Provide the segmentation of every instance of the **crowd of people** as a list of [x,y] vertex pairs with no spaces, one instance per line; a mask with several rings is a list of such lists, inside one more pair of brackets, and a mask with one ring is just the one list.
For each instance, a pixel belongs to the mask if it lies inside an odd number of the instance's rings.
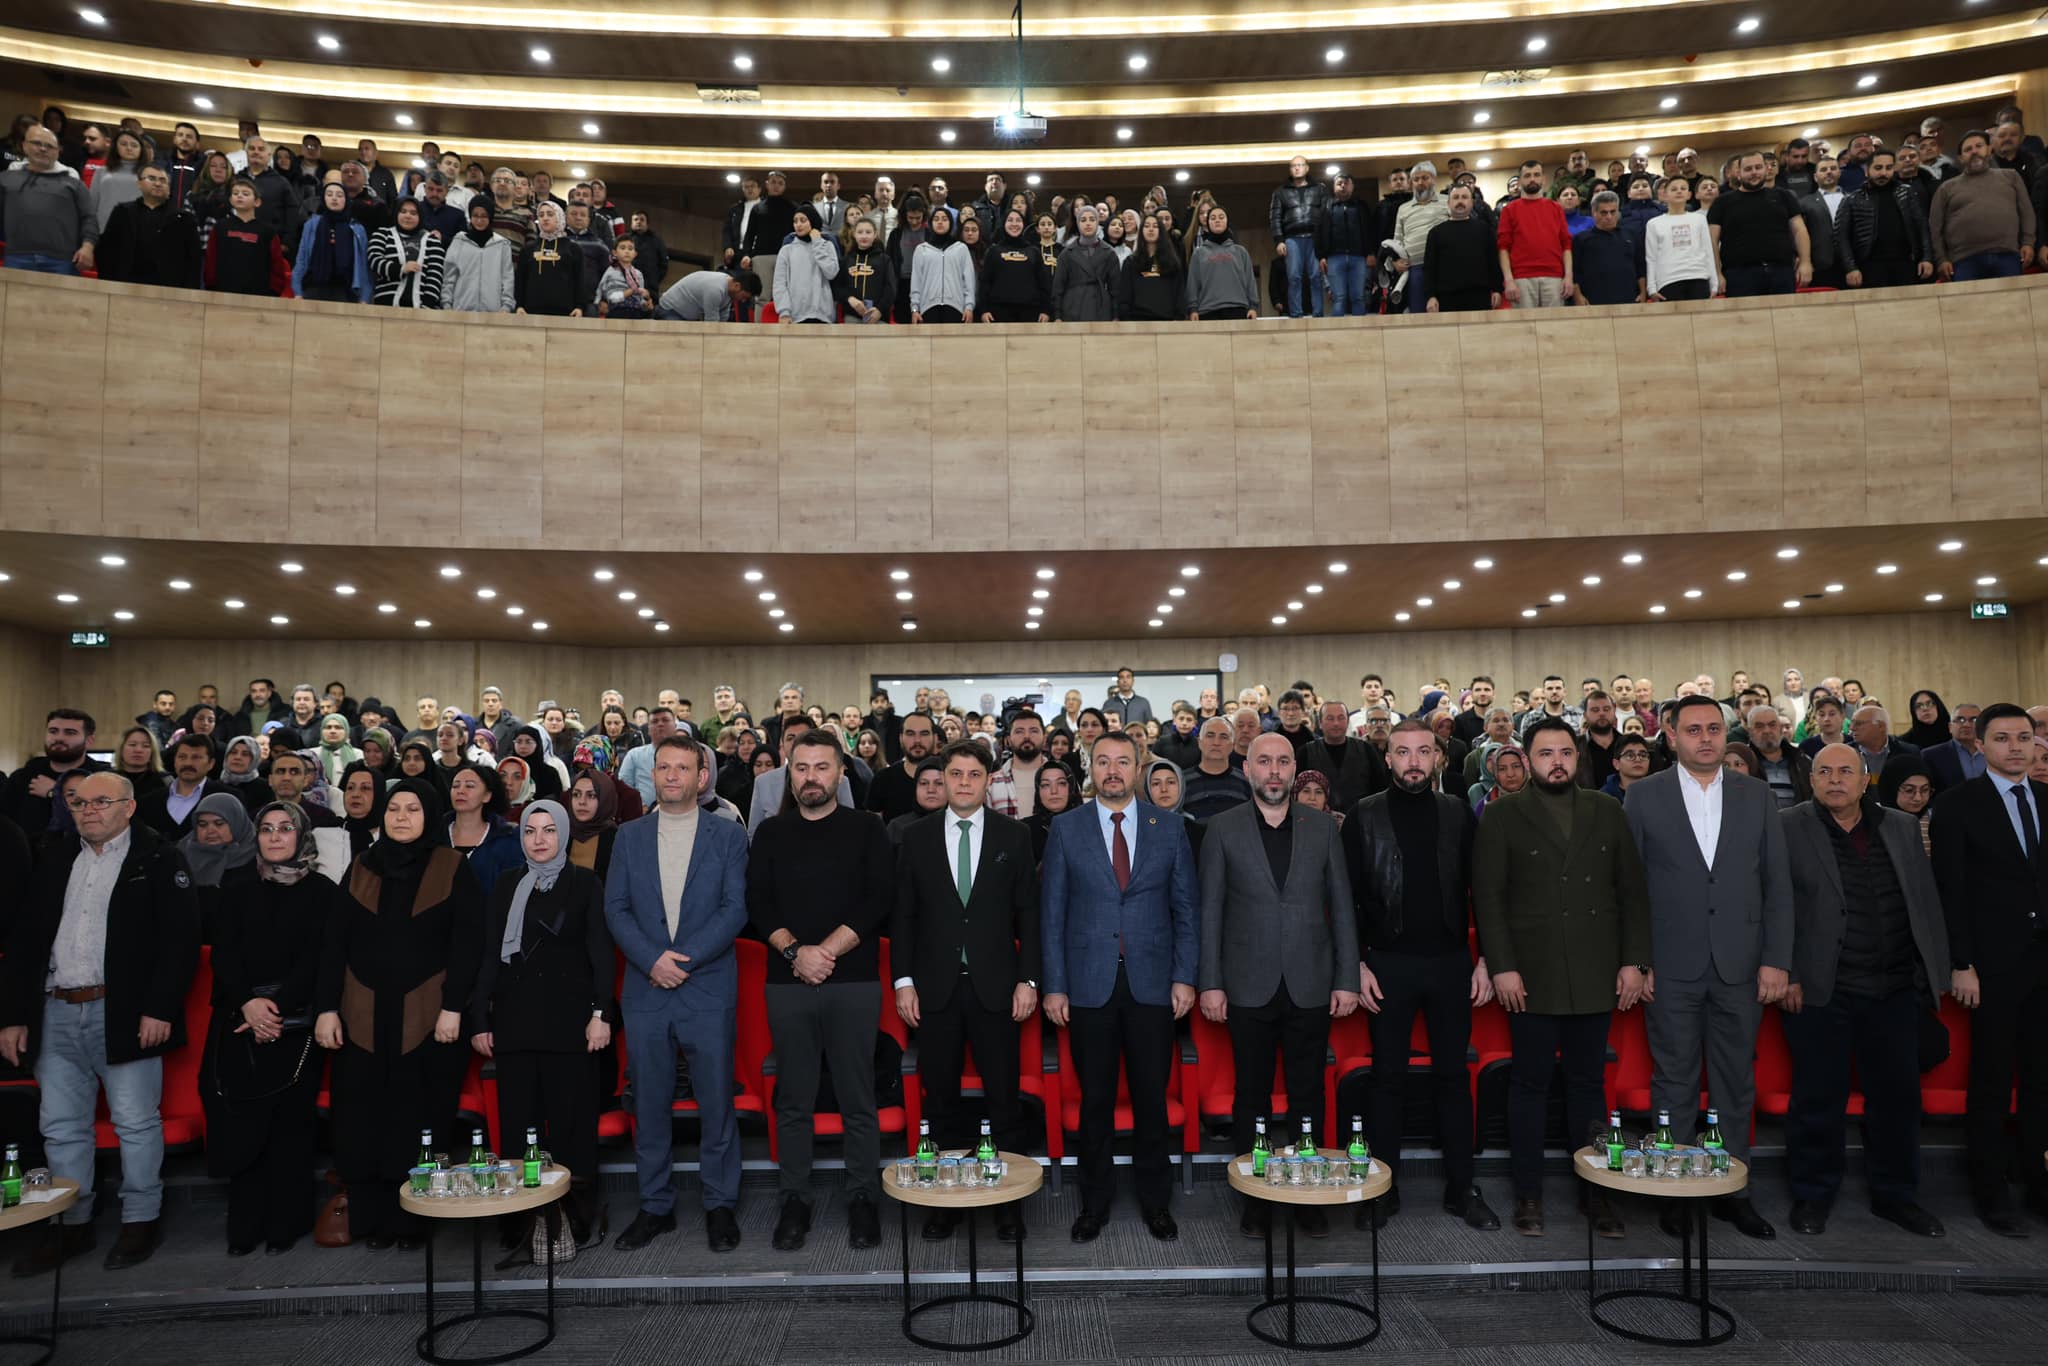
[[1663,155],[1654,171],[1647,146],[1601,170],[1578,148],[1559,165],[1524,160],[1495,201],[1459,156],[1390,170],[1383,186],[1331,168],[1327,185],[1297,155],[1265,208],[1273,260],[1265,272],[1234,229],[1222,193],[1195,186],[1178,202],[1156,184],[1133,206],[1113,194],[1051,193],[988,173],[980,198],[956,204],[944,176],[901,191],[890,176],[847,196],[836,172],[821,173],[815,193],[793,187],[782,171],[736,176],[742,196],[725,214],[711,266],[667,282],[674,261],[646,211],[622,212],[598,178],[557,191],[548,171],[486,166],[430,141],[396,172],[366,137],[351,158],[334,158],[315,135],[275,147],[250,120],[233,146],[208,148],[195,124],[179,122],[162,142],[135,119],[74,125],[58,107],[16,117],[0,161],[0,219],[10,267],[212,291],[456,311],[696,321],[753,320],[757,302],[779,322],[815,324],[1204,320],[1365,314],[1656,302],[2009,277],[2048,264],[2048,153],[2011,104],[1946,146],[1942,120],[1930,116],[1896,139],[1857,133],[1837,153],[1824,139],[1800,137],[1705,167],[1691,146]]
[[[975,1142],[961,1071],[971,1048],[998,1146],[1038,1152],[1019,1094],[1018,1028],[1037,1013],[1068,1036],[1080,1095],[1078,1243],[1112,1217],[1119,1072],[1127,1079],[1136,1203],[1152,1236],[1174,1239],[1165,1092],[1178,1030],[1191,1011],[1228,1031],[1236,1072],[1234,1152],[1270,1117],[1277,1051],[1290,1108],[1280,1133],[1319,1119],[1332,1020],[1371,1016],[1370,1145],[1397,1180],[1369,1217],[1396,1215],[1411,1024],[1426,1019],[1444,1156],[1443,1208],[1476,1229],[1501,1227],[1474,1175],[1466,1059],[1473,1009],[1498,999],[1509,1023],[1513,1229],[1542,1234],[1547,1100],[1561,1065],[1574,1140],[1604,1129],[1603,1070],[1615,1011],[1645,1011],[1656,1109],[1683,1143],[1695,1137],[1702,1066],[1728,1148],[1747,1158],[1761,1011],[1776,1007],[1793,1063],[1785,1137],[1792,1228],[1820,1234],[1841,1191],[1851,1077],[1863,1097],[1868,1198],[1877,1215],[1926,1237],[1944,1230],[1917,1197],[1925,1023],[1944,994],[1972,1011],[1966,1137],[1974,1213],[1996,1233],[2027,1236],[2008,1181],[2015,1075],[2021,1153],[2048,1149],[2048,866],[2039,844],[2048,784],[2048,710],[1910,694],[1898,719],[1855,678],[1687,679],[1668,691],[1625,672],[1503,694],[1488,676],[1399,692],[1368,672],[1354,704],[1303,681],[1153,703],[1122,669],[1092,705],[1078,690],[978,713],[925,686],[901,712],[887,689],[831,711],[789,682],[760,716],[727,684],[703,711],[671,689],[640,707],[607,690],[590,716],[548,697],[523,720],[489,687],[473,712],[421,695],[406,713],[377,697],[256,678],[232,708],[211,684],[188,706],[164,689],[104,753],[96,719],[73,707],[49,712],[41,751],[0,784],[0,876],[23,890],[0,923],[0,1058],[35,1075],[48,1165],[84,1188],[58,1233],[15,1268],[36,1275],[93,1246],[94,1109],[102,1093],[120,1145],[121,1230],[106,1265],[135,1266],[159,1244],[165,1055],[201,1047],[206,1164],[228,1184],[227,1252],[288,1251],[313,1222],[317,1094],[329,1074],[331,1134],[352,1236],[375,1249],[424,1236],[396,1195],[422,1139],[458,1149],[457,1095],[475,1054],[494,1065],[501,1136],[537,1129],[572,1181],[563,1219],[580,1246],[609,1236],[597,1179],[597,1128],[626,1048],[640,1202],[617,1245],[635,1250],[676,1229],[672,1102],[692,1094],[700,1111],[703,1230],[713,1252],[737,1246],[740,1154],[734,1104],[739,937],[766,945],[765,1011],[778,1060],[779,1250],[802,1247],[813,1217],[813,1112],[827,1075],[843,1125],[849,1241],[875,1245],[881,1157],[874,1038],[885,1000],[917,1036],[919,1083],[940,1146]],[[188,1040],[184,1005],[203,945],[210,946],[211,1027]],[[1714,1207],[1752,1237],[1776,1233],[1745,1192]],[[1621,1213],[1588,1187],[1583,1212],[1602,1236],[1621,1236]],[[2026,1209],[2048,1218],[2048,1179],[2023,1160]],[[528,1255],[530,1227],[510,1220],[507,1263]],[[997,1234],[1024,1236],[1013,1204]],[[941,1210],[923,1236],[952,1235]]]

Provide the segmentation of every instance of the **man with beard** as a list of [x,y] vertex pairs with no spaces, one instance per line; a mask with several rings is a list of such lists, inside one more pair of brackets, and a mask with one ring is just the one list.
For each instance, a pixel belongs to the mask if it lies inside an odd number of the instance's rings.
[[315,769],[306,758],[294,751],[273,751],[268,772],[268,781],[277,800],[298,808],[314,829],[338,826],[341,821],[328,808],[307,803],[303,800],[306,790],[319,779]]
[[73,770],[96,771],[106,766],[89,759],[88,752],[95,740],[96,722],[87,712],[61,707],[47,713],[43,755],[32,758],[9,777],[0,799],[0,811],[31,839],[52,827],[52,799],[62,775]]
[[1475,749],[1486,728],[1486,718],[1495,701],[1495,683],[1489,676],[1482,675],[1473,677],[1468,688],[1472,705],[1456,717],[1453,727],[1453,735]]
[[[1775,801],[1763,781],[1724,769],[1725,729],[1718,700],[1694,694],[1672,702],[1666,732],[1676,765],[1633,785],[1625,810],[1650,886],[1655,997],[1645,1019],[1653,1063],[1652,1108],[1669,1112],[1677,1142],[1690,1145],[1696,1132],[1702,1059],[1730,1154],[1746,1163],[1755,1090],[1753,1059],[1762,1006],[1784,998],[1792,959],[1793,903],[1785,840]],[[1712,1212],[1752,1238],[1773,1239],[1775,1232],[1745,1194],[1714,1200]],[[1687,1210],[1668,1209],[1660,1222],[1671,1236],[1684,1237],[1691,1223]]]
[[[1246,768],[1255,799],[1209,821],[1202,841],[1199,1000],[1203,1018],[1229,1028],[1236,1077],[1232,1152],[1251,1151],[1255,1121],[1270,1115],[1276,1048],[1282,1059],[1290,1110],[1282,1133],[1293,1133],[1304,1118],[1319,1118],[1330,1018],[1350,1015],[1358,1006],[1359,953],[1338,824],[1328,813],[1294,804],[1294,749],[1284,736],[1265,733],[1253,741]],[[1246,1237],[1265,1236],[1266,1201],[1246,1200],[1240,1226]],[[1311,1206],[1296,1211],[1301,1231],[1312,1238],[1328,1235],[1322,1209]]]
[[1584,732],[1580,739],[1580,754],[1576,781],[1580,786],[1598,791],[1613,771],[1613,748],[1616,738],[1616,704],[1612,695],[1597,689],[1586,696],[1584,706]]
[[239,735],[259,736],[271,719],[283,719],[286,710],[277,697],[274,680],[259,677],[249,682],[244,700],[233,716],[224,718],[223,730],[228,737]]
[[[1472,1134],[1473,1115],[1466,1063],[1472,1009],[1494,995],[1484,956],[1475,965],[1469,945],[1469,879],[1473,843],[1472,820],[1462,800],[1434,789],[1440,747],[1429,724],[1412,718],[1393,728],[1388,745],[1394,785],[1355,804],[1342,828],[1361,958],[1359,979],[1363,1002],[1373,1013],[1370,1142],[1378,1160],[1398,1178],[1412,1023],[1419,1010],[1427,1020],[1436,1115],[1445,1138],[1443,1208],[1478,1230],[1497,1230],[1500,1223],[1473,1182],[1473,1144],[1451,1136]],[[1372,1218],[1381,1226],[1401,1208],[1398,1184],[1373,1206]]]
[[843,747],[827,732],[787,728],[785,772],[794,796],[794,809],[765,819],[756,830],[748,866],[747,901],[751,923],[776,956],[765,986],[767,1018],[776,1043],[779,1070],[775,1094],[782,1206],[772,1239],[777,1251],[795,1251],[803,1246],[812,1218],[811,1168],[821,1058],[829,1065],[843,1131],[850,1247],[871,1248],[879,1243],[880,1147],[875,1095],[874,1038],[881,1003],[878,944],[894,904],[895,853],[879,821],[834,794],[845,788]]
[[1299,768],[1320,770],[1330,781],[1332,811],[1348,812],[1360,799],[1385,789],[1389,781],[1387,763],[1373,743],[1353,739],[1349,733],[1349,714],[1342,701],[1326,700],[1318,711],[1320,737],[1298,750]]
[[1022,711],[1012,717],[1006,736],[1009,755],[988,779],[986,797],[989,807],[1000,814],[1019,819],[1029,818],[1034,812],[1037,773],[1044,763],[1043,750],[1045,735],[1042,721],[1034,712]]
[[1895,159],[1890,151],[1877,151],[1870,156],[1868,177],[1858,194],[1850,196],[1839,222],[1839,243],[1844,280],[1850,288],[1901,286],[1931,279],[1934,271],[1921,198],[1912,187],[1894,181]]
[[679,727],[672,707],[658,706],[649,715],[647,732],[648,743],[629,750],[620,764],[616,777],[619,782],[638,791],[647,805],[652,807],[658,799],[654,771],[659,746],[662,741],[678,733]]
[[[790,791],[788,766],[795,742],[814,729],[809,716],[800,711],[784,718],[779,749],[782,766],[759,775],[755,780],[747,824],[750,832],[757,835],[766,819],[781,813],[791,804],[784,800]],[[848,809],[857,809],[851,786],[842,767],[837,792],[837,802]]]
[[878,813],[885,824],[921,810],[917,798],[920,765],[935,752],[937,733],[931,717],[921,712],[913,712],[903,718],[899,735],[902,759],[877,771],[868,788],[866,809]]
[[1759,770],[1755,775],[1769,786],[1781,811],[1811,796],[1809,780],[1810,764],[1808,757],[1795,748],[1785,747],[1786,724],[1778,710],[1769,704],[1750,707],[1745,718],[1749,746],[1758,758]]
[[[1492,970],[1492,986],[1509,1018],[1512,1052],[1509,1103],[1511,1169],[1516,1199],[1513,1227],[1525,1237],[1544,1233],[1542,1186],[1549,1093],[1560,1060],[1565,1072],[1567,1148],[1576,1148],[1601,1126],[1610,1013],[1650,999],[1650,905],[1645,873],[1620,802],[1574,783],[1580,753],[1570,725],[1559,717],[1538,719],[1525,738],[1533,780],[1525,790],[1489,803],[1473,848],[1472,896],[1480,937]],[[1581,1207],[1601,1237],[1621,1238],[1625,1229],[1602,1192],[1580,1183]],[[1690,1099],[1684,1107],[1689,1124],[1695,1107]]]

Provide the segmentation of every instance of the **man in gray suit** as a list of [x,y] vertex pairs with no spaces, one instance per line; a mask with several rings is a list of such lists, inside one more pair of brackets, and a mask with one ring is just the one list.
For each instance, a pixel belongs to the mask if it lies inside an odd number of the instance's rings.
[[[1253,739],[1245,764],[1255,799],[1212,817],[1205,829],[1199,867],[1201,891],[1199,1005],[1206,1020],[1229,1027],[1235,1064],[1234,1153],[1251,1151],[1255,1123],[1270,1107],[1276,1046],[1282,1055],[1290,1110],[1287,1133],[1320,1113],[1330,1018],[1351,1014],[1359,1006],[1360,958],[1348,875],[1335,819],[1323,812],[1294,804],[1295,750],[1286,736],[1272,731]],[[1327,1235],[1323,1210],[1306,1205],[1297,1211],[1300,1230],[1313,1238]],[[1247,1200],[1241,1226],[1247,1236],[1262,1236],[1266,1202]]]
[[[1713,1103],[1731,1154],[1746,1161],[1754,1094],[1753,1058],[1762,1005],[1782,1000],[1789,984],[1794,922],[1791,883],[1776,801],[1766,783],[1724,770],[1725,720],[1715,698],[1694,695],[1671,703],[1666,733],[1678,764],[1633,785],[1625,808],[1650,889],[1652,970],[1645,1023],[1653,1061],[1653,1108],[1670,1112],[1674,1135],[1684,1144],[1693,1140],[1698,1120],[1698,1081],[1703,1053]],[[1711,1211],[1753,1238],[1773,1238],[1776,1231],[1757,1212],[1747,1195],[1717,1198]],[[1667,1232],[1682,1237],[1690,1223],[1687,1211],[1671,1208],[1660,1221]]]

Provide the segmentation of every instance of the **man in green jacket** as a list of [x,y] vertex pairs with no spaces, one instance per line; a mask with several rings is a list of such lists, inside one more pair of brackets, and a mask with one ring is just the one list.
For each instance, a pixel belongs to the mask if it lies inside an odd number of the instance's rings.
[[[1509,1016],[1512,1046],[1509,1117],[1515,1231],[1538,1237],[1544,1228],[1541,1194],[1547,1100],[1557,1060],[1565,1066],[1567,1145],[1576,1148],[1601,1126],[1605,1059],[1611,1010],[1631,1008],[1651,994],[1649,898],[1643,867],[1619,802],[1576,785],[1577,737],[1562,717],[1540,717],[1525,736],[1532,781],[1523,791],[1489,804],[1474,840],[1472,889],[1476,922],[1497,995]],[[1581,1187],[1581,1205],[1602,1237],[1622,1238],[1624,1225],[1597,1188]]]

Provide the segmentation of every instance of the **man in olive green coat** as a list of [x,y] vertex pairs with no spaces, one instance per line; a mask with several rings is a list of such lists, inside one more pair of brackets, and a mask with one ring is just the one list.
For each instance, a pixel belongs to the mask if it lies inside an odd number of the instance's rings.
[[[1472,891],[1480,942],[1509,1021],[1512,1045],[1509,1103],[1511,1170],[1516,1199],[1513,1227],[1527,1237],[1543,1233],[1542,1178],[1547,1100],[1558,1059],[1565,1069],[1567,1134],[1575,1148],[1602,1124],[1604,1066],[1611,1012],[1651,998],[1649,897],[1642,864],[1619,801],[1575,785],[1577,738],[1563,718],[1539,718],[1526,737],[1532,783],[1520,793],[1488,804],[1474,841]],[[1623,1224],[1597,1189],[1581,1186],[1581,1205],[1602,1237],[1621,1238]]]

